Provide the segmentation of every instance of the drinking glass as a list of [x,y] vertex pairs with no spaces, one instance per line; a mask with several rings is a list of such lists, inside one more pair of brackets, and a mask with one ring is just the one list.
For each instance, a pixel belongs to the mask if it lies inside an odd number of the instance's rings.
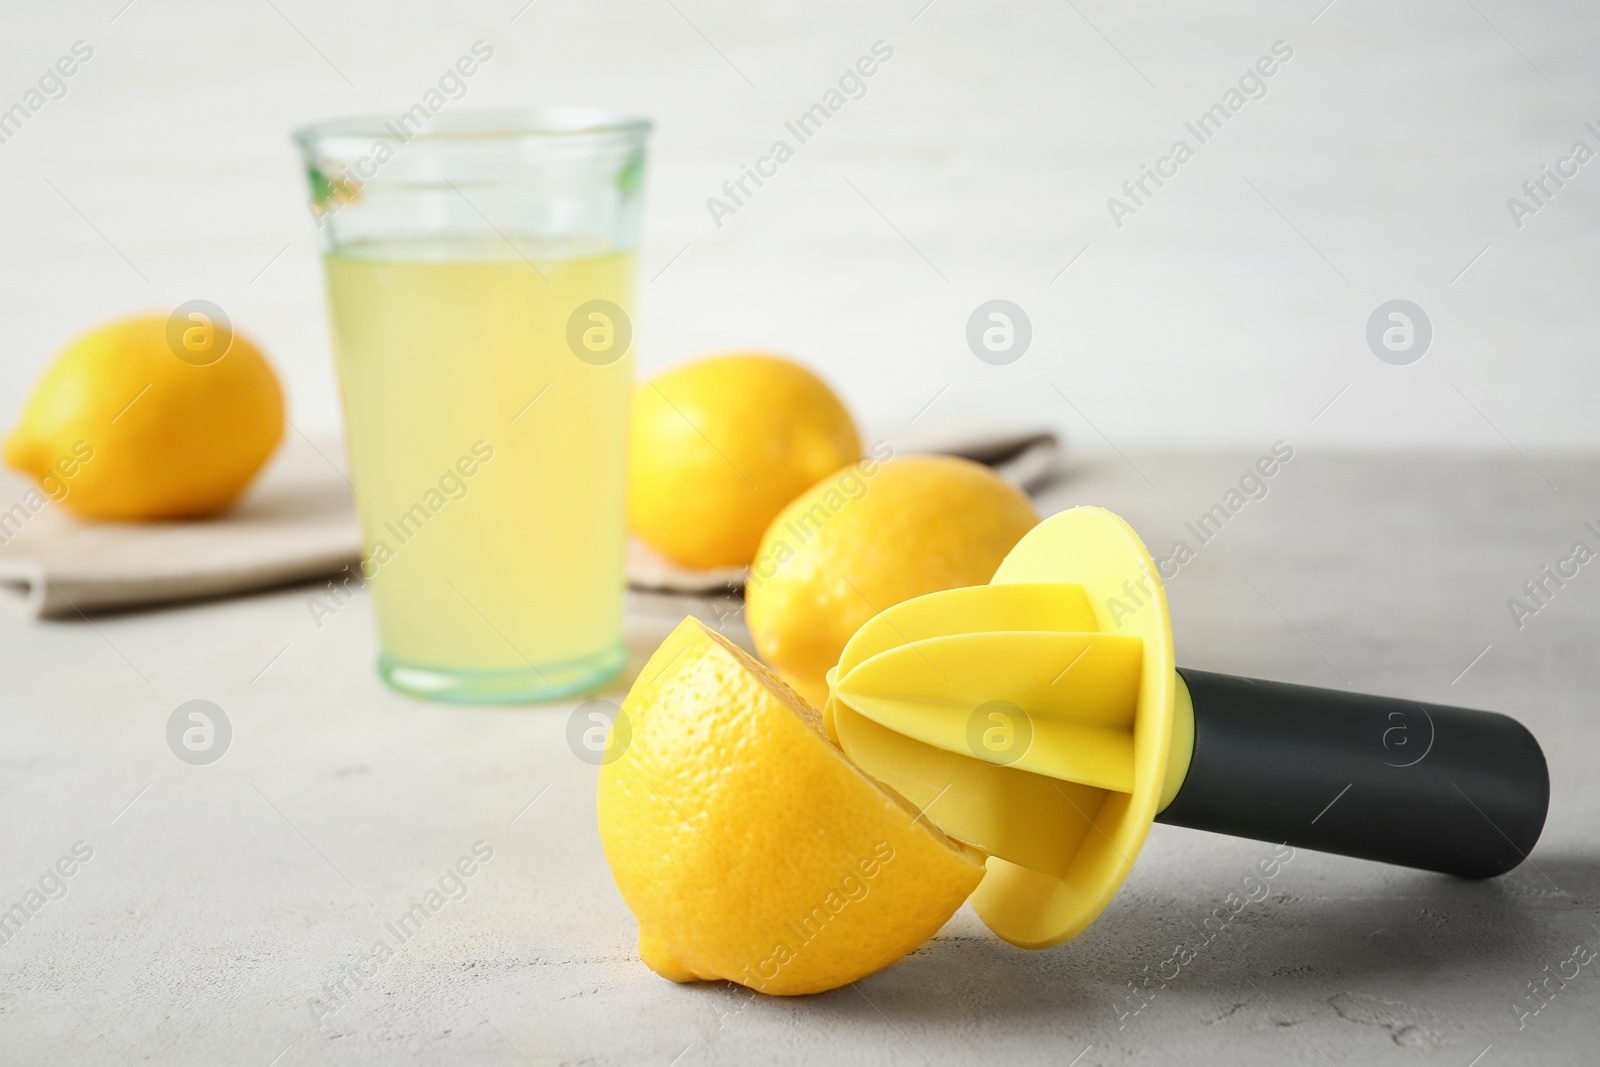
[[344,409],[350,470],[364,544],[359,577],[371,590],[381,649],[379,674],[396,689],[437,699],[473,703],[547,700],[591,689],[617,676],[626,658],[622,631],[627,411],[632,374],[635,267],[648,121],[588,110],[439,113],[419,128],[378,118],[334,120],[298,131],[324,254],[328,309]]

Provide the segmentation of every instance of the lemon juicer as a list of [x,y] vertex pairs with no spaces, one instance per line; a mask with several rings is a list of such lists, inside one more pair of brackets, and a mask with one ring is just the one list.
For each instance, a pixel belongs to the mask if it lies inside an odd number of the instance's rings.
[[1085,929],[1116,894],[1154,821],[1474,878],[1497,876],[1519,864],[1540,837],[1548,805],[1548,773],[1541,749],[1525,726],[1501,714],[1175,668],[1169,609],[1152,559],[1132,527],[1108,510],[1080,506],[1044,520],[1014,547],[989,584],[924,595],[882,611],[856,631],[832,672],[825,721],[830,735],[859,767],[906,798],[946,834],[988,853],[987,873],[971,901],[984,923],[1003,939],[1030,949],[1057,945]]

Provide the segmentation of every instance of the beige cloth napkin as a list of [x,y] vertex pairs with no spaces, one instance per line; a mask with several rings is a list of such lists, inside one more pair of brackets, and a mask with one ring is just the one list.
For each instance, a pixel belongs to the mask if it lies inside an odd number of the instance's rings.
[[53,502],[31,512],[28,503],[31,483],[6,471],[0,486],[0,606],[34,617],[68,616],[240,593],[330,575],[360,558],[361,540],[336,446],[317,449],[297,437],[287,441],[243,501],[224,515],[208,521],[147,523],[83,522]]
[[[35,618],[70,616],[242,593],[333,575],[360,558],[361,540],[338,445],[289,438],[243,502],[219,518],[196,522],[138,523],[91,523],[79,521],[55,503],[44,503],[29,482],[7,471],[0,475],[0,607]],[[984,461],[1024,490],[1052,478],[1061,449],[1059,437],[1051,430],[975,430],[886,436],[896,454],[936,451]],[[743,585],[743,568],[698,572],[675,567],[633,542],[626,562],[630,586],[643,591],[701,595],[735,592]]]

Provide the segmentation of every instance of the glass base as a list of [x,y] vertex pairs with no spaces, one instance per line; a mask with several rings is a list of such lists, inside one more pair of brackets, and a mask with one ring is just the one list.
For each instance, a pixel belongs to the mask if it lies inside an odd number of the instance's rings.
[[627,646],[621,641],[587,657],[544,666],[501,670],[453,670],[409,665],[380,654],[378,673],[389,686],[407,694],[443,702],[466,704],[514,704],[547,702],[597,689],[619,677],[627,659]]

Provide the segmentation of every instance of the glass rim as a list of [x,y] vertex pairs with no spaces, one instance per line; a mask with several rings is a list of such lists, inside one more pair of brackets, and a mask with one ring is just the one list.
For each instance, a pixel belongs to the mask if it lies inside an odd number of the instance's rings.
[[413,133],[405,133],[395,125],[404,115],[365,114],[324,120],[294,129],[290,137],[307,152],[322,143],[350,138],[375,140],[426,141],[440,144],[534,139],[591,138],[621,135],[641,139],[653,129],[653,123],[644,116],[598,108],[568,107],[464,109],[431,116],[427,124]]

